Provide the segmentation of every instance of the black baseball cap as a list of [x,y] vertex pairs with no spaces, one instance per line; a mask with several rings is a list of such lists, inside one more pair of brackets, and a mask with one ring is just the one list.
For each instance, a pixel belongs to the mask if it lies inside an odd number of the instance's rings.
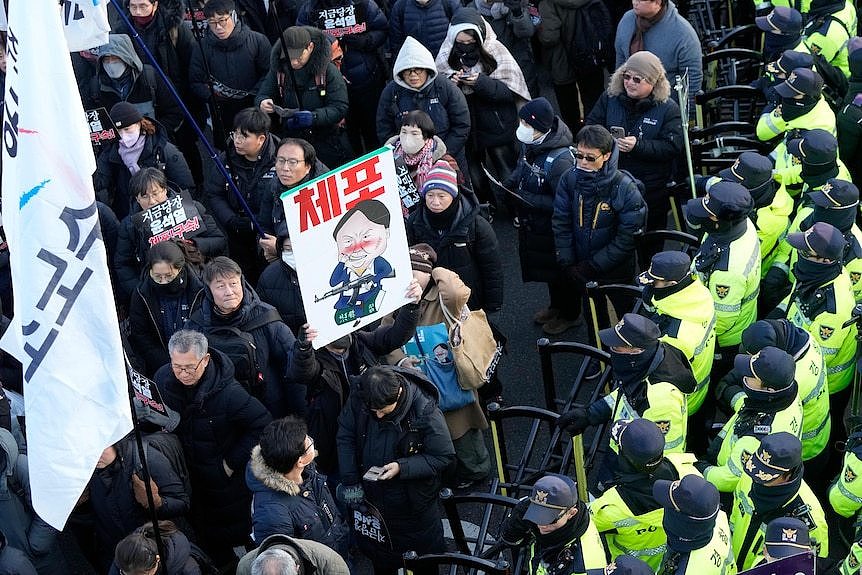
[[838,156],[838,142],[836,137],[828,131],[821,129],[811,129],[802,133],[801,137],[792,139],[787,142],[787,148],[788,152],[799,159],[803,164],[812,165],[824,165],[833,164]]
[[755,453],[750,456],[744,465],[745,472],[750,476],[755,483],[764,484],[771,482],[786,473],[793,471],[802,465],[802,445],[800,439],[788,432],[777,432],[764,437]]
[[788,234],[787,240],[790,245],[805,254],[835,260],[839,260],[843,255],[846,245],[846,241],[843,235],[837,228],[826,222],[817,222],[805,231]]
[[303,52],[311,42],[311,36],[309,31],[304,26],[292,26],[283,31],[282,36],[282,41],[286,44],[285,46],[289,59],[299,58]]
[[793,357],[785,351],[775,347],[768,346],[753,354],[737,354],[733,365],[737,372],[743,376],[759,378],[766,388],[778,391],[783,390],[792,385],[795,379],[796,366]]
[[808,68],[796,68],[790,73],[785,81],[775,86],[776,91],[781,97],[790,98],[797,96],[814,96],[820,94],[823,87],[823,79],[818,73]]
[[529,507],[524,515],[524,520],[529,521],[537,525],[549,525],[553,523],[567,510],[577,504],[578,498],[576,483],[571,478],[561,475],[551,474],[543,477],[536,482],[531,491]]
[[755,152],[745,152],[740,155],[732,166],[720,171],[718,175],[724,180],[741,184],[748,190],[755,189],[764,184],[772,179],[773,163],[771,159]]
[[626,313],[615,326],[601,330],[598,335],[602,343],[608,347],[629,347],[646,349],[656,344],[661,334],[657,325],[651,320],[637,314]]
[[691,259],[689,255],[682,251],[674,250],[657,253],[652,257],[649,268],[638,276],[639,283],[644,284],[650,284],[656,280],[675,281],[680,281],[691,273]]
[[647,466],[658,463],[664,457],[665,437],[655,422],[644,418],[638,418],[629,420],[619,420],[614,423],[611,429],[611,436],[619,446],[620,453],[628,459],[633,464],[638,467]]
[[813,56],[809,53],[800,52],[792,50],[785,50],[777,60],[768,64],[767,68],[769,72],[776,73],[788,74],[797,68],[814,68]]
[[668,511],[673,511],[694,519],[705,520],[712,520],[719,511],[719,493],[715,486],[705,480],[701,475],[689,474],[676,481],[664,480],[657,480],[653,486],[653,497]]
[[778,517],[767,524],[764,543],[769,556],[776,559],[802,554],[811,551],[809,529],[805,523],[796,517]]
[[803,26],[803,19],[801,13],[793,8],[782,6],[777,6],[768,15],[756,17],[755,22],[757,27],[762,30],[773,34],[794,36],[801,33]]
[[705,197],[688,200],[686,205],[688,213],[703,218],[714,216],[720,220],[734,220],[743,218],[748,216],[754,207],[754,201],[748,189],[741,184],[728,181],[719,181],[712,185]]
[[859,203],[859,190],[853,183],[843,180],[832,178],[827,181],[824,185],[809,192],[808,197],[813,201],[815,205],[829,209],[840,209],[855,208]]

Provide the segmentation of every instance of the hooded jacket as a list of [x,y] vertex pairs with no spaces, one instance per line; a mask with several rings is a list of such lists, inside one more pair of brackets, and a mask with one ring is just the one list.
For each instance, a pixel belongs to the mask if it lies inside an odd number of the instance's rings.
[[[668,82],[673,86],[677,75],[682,76],[688,70],[690,100],[701,89],[703,76],[702,65],[702,50],[700,40],[690,23],[681,16],[672,0],[665,0],[667,7],[664,17],[643,34],[643,49],[651,52],[657,56],[664,66]],[[630,57],[630,43],[635,32],[637,17],[632,9],[624,14],[617,27],[615,43],[617,69]]]
[[[415,38],[408,36],[404,41],[393,66],[393,80],[388,83],[381,94],[377,110],[377,135],[382,142],[399,133],[403,116],[413,110],[423,110],[431,117],[437,134],[444,142],[449,153],[456,158],[464,153],[464,147],[471,128],[470,114],[464,94],[447,78],[438,74],[432,53]],[[402,71],[416,67],[428,70],[428,81],[418,90],[410,87],[401,77]]]
[[456,273],[472,291],[468,305],[469,309],[499,310],[503,303],[503,286],[502,263],[496,235],[490,224],[480,215],[477,201],[470,194],[460,193],[454,201],[458,203],[457,212],[449,228],[439,232],[431,226],[427,214],[428,210],[423,202],[406,222],[409,245],[426,242],[437,252],[437,266],[443,267]]
[[611,156],[594,176],[576,168],[569,171],[562,177],[556,190],[552,226],[556,247],[557,261],[564,266],[587,260],[609,281],[618,279],[629,282],[635,273],[635,249],[636,237],[642,233],[645,225],[647,212],[646,205],[635,180],[617,169],[619,150],[614,142]]
[[[252,448],[258,443],[261,431],[273,419],[266,408],[246,391],[234,378],[233,366],[227,356],[214,349],[209,349],[210,359],[199,382],[195,386],[187,387],[176,378],[170,365],[165,365],[156,373],[155,380],[166,404],[180,414],[181,420],[175,431],[182,444],[190,472],[198,518],[212,526],[211,536],[215,539],[243,542],[247,539],[250,526],[250,496],[244,481],[243,473]],[[229,477],[224,468],[225,463],[233,472]]]
[[162,305],[160,296],[147,271],[142,272],[142,278],[132,294],[129,310],[130,331],[129,344],[144,363],[147,377],[152,377],[159,368],[170,361],[167,344],[172,333],[167,333],[165,329],[165,314],[177,313],[176,324],[181,328],[191,311],[203,296],[203,283],[188,263],[180,273],[184,276],[182,294],[176,297],[176,308]]
[[[249,332],[254,340],[256,346],[257,362],[262,372],[264,385],[263,403],[275,417],[282,417],[290,413],[301,414],[305,413],[305,385],[313,365],[313,351],[300,349],[295,336],[282,321],[273,321]],[[197,308],[193,309],[185,328],[199,331],[205,334],[219,327],[231,327],[239,329],[243,325],[273,309],[269,304],[263,303],[248,283],[243,279],[243,299],[239,310],[228,317],[222,316],[214,311],[212,294],[207,286],[204,291],[205,295]]]
[[[108,205],[114,212],[118,219],[122,220],[133,210],[132,206],[137,205],[128,188],[132,175],[119,154],[119,140],[106,145],[97,158],[97,167],[94,176],[94,185],[98,200]],[[138,161],[139,168],[157,167],[163,170],[168,181],[185,190],[194,190],[196,185],[184,156],[174,144],[169,141],[167,130],[158,122],[154,120],[155,133],[147,136]]]
[[[167,87],[150,64],[144,64],[135,52],[131,39],[126,34],[109,34],[108,43],[98,48],[99,62],[96,73],[87,82],[87,92],[81,95],[86,109],[105,107],[108,111],[118,102],[125,101],[135,106],[142,115],[158,119],[172,134],[183,121],[182,111]],[[118,57],[126,64],[127,70],[121,78],[115,80],[108,76],[101,64],[104,58],[109,55]]]
[[415,0],[396,0],[389,15],[389,46],[391,53],[395,54],[399,53],[407,37],[412,37],[417,40],[433,54],[437,53],[446,36],[450,21],[455,12],[461,7],[461,3],[456,0],[429,0],[426,4],[421,4]]
[[252,493],[252,540],[260,542],[272,535],[279,534],[322,543],[336,551],[343,557],[347,557],[347,538],[349,530],[337,507],[327,482],[327,477],[317,472],[313,464],[303,470],[302,483],[297,484],[266,464],[259,445],[254,447],[246,472],[246,482]]
[[525,201],[518,209],[521,225],[519,232],[519,253],[523,281],[537,281],[548,282],[557,281],[559,277],[559,267],[556,261],[552,221],[556,189],[560,180],[573,166],[575,161],[571,148],[573,141],[571,130],[560,118],[556,116],[553,126],[540,144],[522,145],[518,165],[504,184],[508,189],[515,190]]
[[344,560],[334,551],[326,545],[313,541],[297,539],[283,535],[274,535],[265,539],[258,548],[246,554],[240,561],[236,571],[237,575],[251,575],[251,568],[254,561],[261,552],[271,548],[278,548],[286,550],[298,558],[301,565],[301,573],[313,573],[329,575],[350,575],[350,572]]
[[18,549],[8,545],[5,535],[0,530],[0,575],[37,575],[36,569],[24,553]]
[[190,64],[190,87],[193,93],[198,99],[206,101],[210,99],[210,82],[214,81],[233,89],[246,91],[253,98],[269,68],[271,47],[269,40],[264,35],[254,31],[238,20],[229,38],[220,41],[209,28],[201,41],[195,45]]
[[626,135],[637,137],[635,147],[629,152],[620,154],[619,167],[629,171],[645,185],[647,197],[653,194],[666,195],[667,182],[671,180],[673,167],[683,151],[683,137],[679,105],[670,98],[670,86],[665,77],[659,78],[650,94],[642,99],[636,100],[629,97],[624,90],[621,67],[612,76],[609,85],[585,120],[585,125],[598,124],[608,128],[615,125],[624,128]]
[[[348,485],[363,484],[366,499],[379,510],[386,524],[394,552],[379,546],[362,548],[377,565],[377,559],[385,564],[400,561],[402,549],[415,549],[421,553],[443,544],[437,496],[443,471],[454,461],[455,451],[442,413],[438,407],[439,394],[436,387],[416,370],[391,367],[404,378],[402,396],[393,413],[381,420],[370,413],[356,390],[351,393],[348,403],[340,416],[337,437],[339,463],[343,484]],[[400,466],[399,475],[392,480],[375,482],[363,481],[362,477],[371,466],[381,466],[396,460]]]

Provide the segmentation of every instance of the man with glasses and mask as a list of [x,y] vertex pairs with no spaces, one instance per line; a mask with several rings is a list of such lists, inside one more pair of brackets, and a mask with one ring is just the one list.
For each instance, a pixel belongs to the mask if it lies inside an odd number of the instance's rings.
[[[592,281],[603,283],[630,283],[634,277],[636,268],[635,237],[643,233],[648,210],[641,193],[641,184],[629,175],[617,169],[619,148],[608,130],[601,126],[593,125],[582,128],[576,139],[576,166],[561,178],[556,191],[552,221],[557,261],[566,275],[573,280],[575,288],[570,296],[581,302],[585,283]],[[613,297],[611,301],[619,314],[626,312],[632,303],[625,300],[615,302]],[[601,317],[598,325],[609,325],[608,317]]]
[[214,105],[216,109],[210,109],[211,114],[219,116],[213,118],[214,143],[217,147],[229,150],[231,146],[225,141],[229,127],[234,126],[234,119],[240,110],[254,105],[254,98],[261,81],[268,71],[271,45],[266,36],[249,28],[237,19],[234,0],[209,0],[202,9],[208,24],[207,31],[194,48],[190,64],[190,86],[194,96],[204,104],[208,102]]
[[354,534],[360,548],[372,561],[375,575],[394,575],[402,564],[402,554],[410,549],[420,554],[445,552],[440,512],[437,501],[443,471],[454,461],[455,451],[442,413],[438,407],[439,394],[436,387],[417,370],[390,366],[376,366],[368,369],[361,375],[357,386],[340,416],[337,436],[338,456],[342,482],[336,490],[337,497],[353,509],[354,526],[366,524],[357,517],[368,517],[367,511],[372,508],[381,526],[374,538],[364,536],[365,531],[355,530]]
[[174,431],[181,441],[189,469],[194,495],[191,516],[196,533],[201,537],[202,546],[218,564],[229,564],[233,559],[232,547],[245,545],[251,526],[250,508],[251,498],[243,473],[252,449],[257,443],[262,431],[272,419],[267,409],[235,380],[230,359],[217,350],[209,348],[206,336],[197,331],[180,330],[171,337],[168,344],[170,364],[164,366],[156,373],[155,380],[166,404],[181,415],[181,421]]
[[254,106],[240,110],[233,119],[233,130],[224,152],[219,156],[251,212],[247,213],[246,208],[237,197],[213,162],[209,163],[205,174],[204,192],[214,216],[227,235],[231,256],[240,266],[252,284],[256,284],[264,264],[258,253],[257,233],[252,224],[251,215],[257,216],[262,201],[269,201],[275,176],[276,153],[279,141],[277,137],[270,133],[271,122],[269,116]]
[[318,472],[314,461],[318,453],[313,438],[308,435],[305,421],[292,415],[269,423],[263,432],[259,444],[252,451],[250,461],[245,474],[246,482],[253,494],[252,505],[252,539],[258,544],[271,535],[279,534],[297,538],[317,541],[335,549],[346,561],[348,528],[336,506],[327,481],[327,476]]

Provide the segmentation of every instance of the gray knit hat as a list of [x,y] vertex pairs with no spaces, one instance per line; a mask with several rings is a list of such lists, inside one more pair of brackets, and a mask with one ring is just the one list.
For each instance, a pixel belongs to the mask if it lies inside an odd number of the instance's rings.
[[648,51],[640,51],[630,56],[623,66],[625,70],[635,73],[641,76],[651,84],[655,85],[659,78],[665,76],[665,71],[661,62],[657,56]]

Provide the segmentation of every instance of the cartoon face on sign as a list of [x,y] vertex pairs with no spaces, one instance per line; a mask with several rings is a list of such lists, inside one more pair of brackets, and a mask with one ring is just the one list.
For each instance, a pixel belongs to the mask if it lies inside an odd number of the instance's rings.
[[334,288],[316,300],[339,294],[339,298],[334,305],[336,323],[340,325],[374,313],[378,310],[384,294],[381,285],[383,279],[395,276],[392,267],[382,255],[387,249],[389,236],[390,214],[386,206],[378,200],[365,200],[358,203],[343,216],[334,229],[333,235],[338,251],[338,262],[330,278],[330,285]]

